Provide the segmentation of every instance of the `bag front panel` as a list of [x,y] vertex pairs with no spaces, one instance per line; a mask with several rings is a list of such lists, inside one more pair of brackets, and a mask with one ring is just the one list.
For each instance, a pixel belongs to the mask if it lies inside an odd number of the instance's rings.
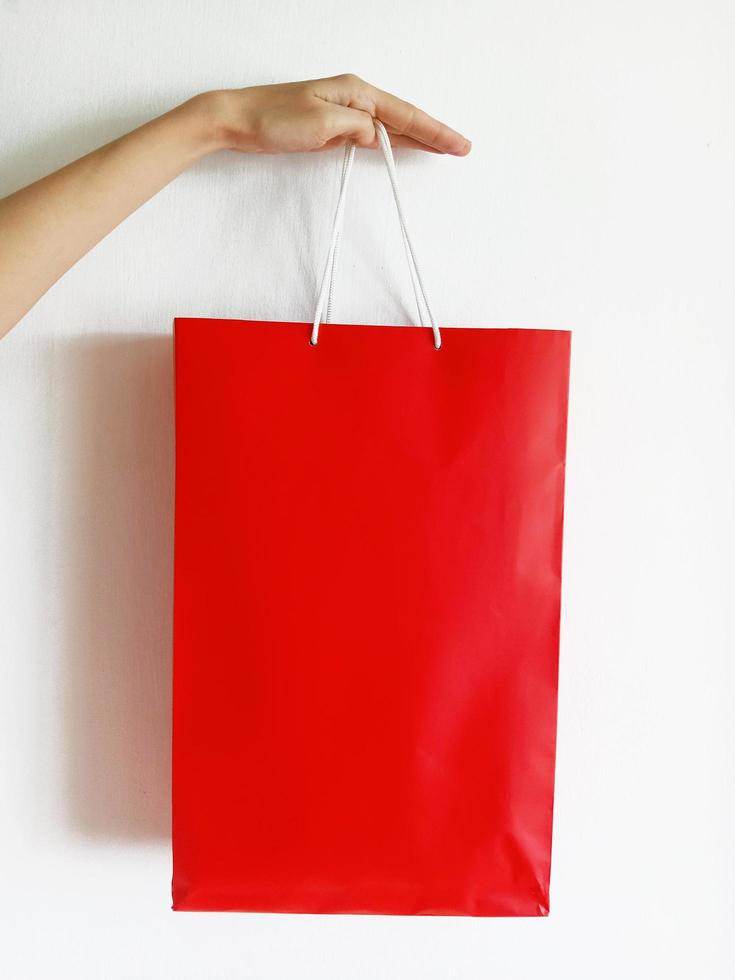
[[564,331],[447,329],[439,352],[420,328],[324,325],[318,347],[309,347],[307,324],[179,319],[176,323],[176,508],[174,728],[174,907],[180,909],[522,915],[547,913],[552,818],[565,445],[570,334]]

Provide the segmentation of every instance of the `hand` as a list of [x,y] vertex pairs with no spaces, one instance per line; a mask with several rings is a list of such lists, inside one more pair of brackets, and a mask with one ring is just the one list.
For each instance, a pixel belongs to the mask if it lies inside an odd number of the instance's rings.
[[207,93],[202,98],[209,99],[209,113],[219,127],[221,145],[244,152],[271,153],[326,150],[353,141],[360,147],[377,148],[378,143],[373,119],[381,120],[390,134],[392,145],[463,156],[470,152],[471,144],[466,138],[411,104],[373,86],[351,73],[323,79]]
[[360,147],[377,147],[374,119],[382,120],[395,145],[460,156],[468,154],[471,145],[464,137],[410,104],[372,86],[351,74],[321,80],[202,93],[133,131],[0,201],[0,337],[7,332],[57,279],[122,220],[194,162],[212,152],[227,148],[250,153],[269,153],[324,150],[353,141]]

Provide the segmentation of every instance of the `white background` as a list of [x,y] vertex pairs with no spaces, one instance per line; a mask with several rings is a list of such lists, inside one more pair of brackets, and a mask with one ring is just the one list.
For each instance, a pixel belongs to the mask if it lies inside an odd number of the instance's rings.
[[[169,752],[172,507],[171,318],[176,314],[308,320],[334,205],[341,154],[260,159],[220,153],[191,170],[133,216],[68,274],[0,345],[0,975],[9,978],[340,978],[497,978],[501,980],[732,977],[734,896],[733,661],[735,218],[735,7],[731,0],[529,0],[313,2],[2,0],[0,7],[0,192],[10,192],[201,90],[353,71],[442,117],[475,141],[467,160],[399,153],[407,214],[440,321],[457,325],[554,327],[573,329],[557,783],[551,916],[542,920],[173,914],[169,909]],[[336,320],[408,322],[411,292],[380,158],[358,155],[348,210]]]

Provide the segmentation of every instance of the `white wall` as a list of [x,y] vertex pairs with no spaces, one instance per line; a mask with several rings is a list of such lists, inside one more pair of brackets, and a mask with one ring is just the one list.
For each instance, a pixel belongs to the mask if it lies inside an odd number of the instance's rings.
[[[169,909],[168,799],[172,497],[171,319],[176,314],[309,319],[334,201],[340,155],[279,158],[216,156],[197,166],[133,216],[60,282],[0,346],[0,976],[24,978],[431,978],[597,980],[734,976],[733,728],[734,364],[735,8],[730,0],[476,0],[472,2],[156,0],[5,0],[0,7],[0,193],[11,191],[202,89],[353,71],[420,104],[474,139],[467,160],[400,154],[407,212],[440,320],[459,325],[564,327],[574,331],[567,501],[558,770],[551,915],[548,921],[174,914]],[[337,319],[375,322],[407,320],[411,294],[385,176],[376,158],[359,158],[348,213]]]

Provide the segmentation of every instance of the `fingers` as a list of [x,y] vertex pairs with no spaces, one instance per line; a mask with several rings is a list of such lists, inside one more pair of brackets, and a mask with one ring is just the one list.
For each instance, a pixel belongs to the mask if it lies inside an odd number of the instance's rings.
[[[316,149],[325,150],[341,146],[352,140],[358,147],[375,149],[379,145],[373,119],[369,112],[331,104],[325,111],[325,125],[322,130],[321,138]],[[402,147],[416,149],[438,154],[442,151],[405,135],[388,131],[390,141],[393,147]]]
[[386,126],[391,131],[440,152],[463,156],[470,152],[471,142],[456,131],[409,103],[389,93],[371,87],[375,101],[376,115]]
[[[441,154],[441,151],[435,149],[427,145],[414,140],[409,137],[389,133],[391,145],[394,147],[417,149],[434,154]],[[317,148],[318,151],[336,148],[343,146],[349,141],[350,137],[339,135],[328,140]],[[376,139],[374,142],[366,147],[372,149],[377,148],[378,144]]]
[[441,154],[444,152],[434,147],[405,135],[388,132],[391,145],[395,147],[418,149],[428,153]]
[[[463,156],[470,152],[471,144],[467,138],[412,104],[373,86],[354,75],[347,74],[317,81],[316,94],[323,100],[353,110],[360,110],[382,121],[391,135],[391,142],[397,146],[410,146],[441,153]],[[373,142],[357,145],[378,146],[373,134]]]

